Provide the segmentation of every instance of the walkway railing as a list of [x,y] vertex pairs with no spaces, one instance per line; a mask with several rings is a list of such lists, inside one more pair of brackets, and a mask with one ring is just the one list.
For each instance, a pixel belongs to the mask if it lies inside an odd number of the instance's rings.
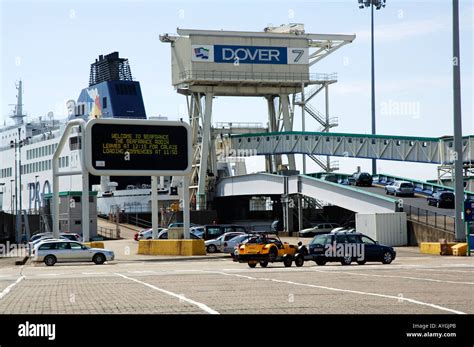
[[235,81],[256,81],[261,82],[268,81],[277,82],[281,81],[283,82],[306,81],[330,81],[337,80],[337,73],[292,73],[288,72],[286,73],[264,72],[242,71],[219,71],[197,70],[187,70],[179,73],[179,80],[183,81],[200,80],[213,80],[222,82]]
[[406,213],[409,220],[415,221],[426,225],[445,230],[446,232],[454,234],[455,228],[455,217],[449,216],[432,211],[420,208],[407,205],[404,205],[403,209]]
[[97,228],[97,234],[105,238],[110,239],[120,239],[120,229],[112,228],[107,228],[99,226]]

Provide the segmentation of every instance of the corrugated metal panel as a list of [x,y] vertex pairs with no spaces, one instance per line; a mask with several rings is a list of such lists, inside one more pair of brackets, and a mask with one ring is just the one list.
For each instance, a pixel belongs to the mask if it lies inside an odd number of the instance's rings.
[[403,246],[407,245],[407,224],[406,213],[402,212],[396,212],[392,213],[356,214],[356,230],[365,234],[374,239],[382,244],[390,246]]

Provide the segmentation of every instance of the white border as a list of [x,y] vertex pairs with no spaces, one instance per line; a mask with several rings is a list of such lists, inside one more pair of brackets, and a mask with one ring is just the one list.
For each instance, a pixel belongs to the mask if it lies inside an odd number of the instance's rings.
[[[85,164],[90,174],[97,176],[178,176],[187,175],[191,172],[192,164],[192,149],[191,128],[187,123],[175,121],[163,121],[139,119],[92,119],[86,123],[85,138]],[[92,127],[96,124],[125,125],[135,126],[133,125],[166,126],[182,126],[186,128],[188,141],[188,165],[185,170],[177,171],[151,170],[105,170],[95,169],[92,164],[92,135],[91,137]]]

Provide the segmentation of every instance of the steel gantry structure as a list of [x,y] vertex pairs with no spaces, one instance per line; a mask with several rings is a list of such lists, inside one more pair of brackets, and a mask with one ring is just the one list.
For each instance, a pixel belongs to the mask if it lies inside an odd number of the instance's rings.
[[[266,100],[268,111],[268,128],[270,132],[294,130],[295,105],[302,106],[303,131],[305,129],[305,111],[313,117],[324,132],[335,126],[334,119],[330,119],[327,110],[324,116],[309,105],[309,100],[330,84],[336,81],[336,74],[312,74],[308,69],[322,59],[355,39],[355,35],[321,34],[305,34],[302,23],[274,28],[267,28],[262,32],[254,32],[211,30],[177,29],[177,35],[164,34],[160,36],[161,42],[170,43],[172,54],[172,83],[178,93],[186,96],[187,109],[193,136],[193,169],[191,177],[191,200],[195,196],[197,210],[206,209],[206,199],[209,188],[217,174],[216,156],[211,126],[213,114],[212,110],[214,98],[221,96],[244,97],[261,97]],[[282,164],[281,154],[266,156],[266,171],[276,171]],[[287,157],[289,169],[296,169],[294,154],[288,152]],[[307,87],[312,88],[305,93]],[[328,164],[323,165],[328,170]]]

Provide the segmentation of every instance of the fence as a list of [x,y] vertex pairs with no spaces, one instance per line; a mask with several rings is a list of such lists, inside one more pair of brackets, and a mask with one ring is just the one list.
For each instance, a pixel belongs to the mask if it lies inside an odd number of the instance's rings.
[[150,228],[152,227],[152,223],[148,220],[137,217],[139,215],[127,214],[125,216],[125,222],[128,224],[135,225],[144,228]]
[[405,205],[404,208],[404,212],[406,212],[408,219],[416,221],[420,223],[442,229],[450,233],[454,233],[455,229],[455,217],[449,216],[432,211],[416,207]]
[[99,226],[97,228],[97,234],[105,238],[110,239],[120,239],[120,229],[112,228],[107,228]]

